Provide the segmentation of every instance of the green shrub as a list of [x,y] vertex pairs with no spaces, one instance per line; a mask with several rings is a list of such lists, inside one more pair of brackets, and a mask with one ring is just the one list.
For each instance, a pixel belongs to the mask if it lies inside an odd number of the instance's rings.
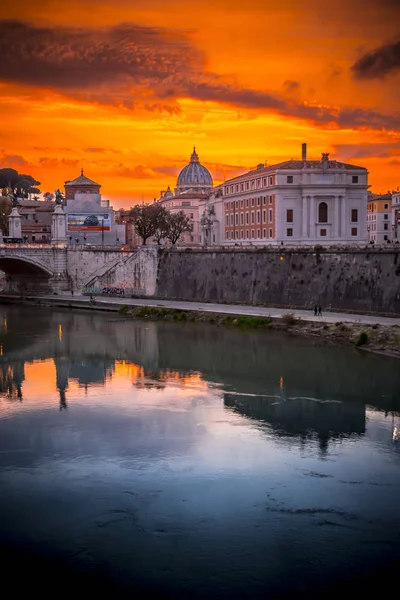
[[364,345],[366,345],[368,342],[368,334],[365,332],[361,332],[357,341],[355,345],[358,347]]
[[118,312],[122,314],[125,314],[129,312],[129,307],[126,305],[124,305],[119,308]]

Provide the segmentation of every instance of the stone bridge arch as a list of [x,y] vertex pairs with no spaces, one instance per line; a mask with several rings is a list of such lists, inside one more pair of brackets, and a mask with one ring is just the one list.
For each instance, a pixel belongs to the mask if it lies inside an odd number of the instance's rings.
[[22,250],[18,248],[9,248],[5,247],[0,249],[0,270],[5,273],[5,278],[3,281],[3,291],[14,293],[36,293],[41,292],[46,293],[50,291],[51,287],[51,281],[54,277],[54,261],[49,254],[50,248],[46,253],[28,248]]

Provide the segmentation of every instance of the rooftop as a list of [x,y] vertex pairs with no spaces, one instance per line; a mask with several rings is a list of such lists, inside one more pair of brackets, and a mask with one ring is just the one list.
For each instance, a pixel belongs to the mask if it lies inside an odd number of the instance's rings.
[[75,179],[71,181],[65,182],[66,187],[67,186],[83,186],[88,185],[93,186],[99,186],[100,188],[100,184],[97,183],[90,179],[85,176],[82,168],[81,173],[82,174]]

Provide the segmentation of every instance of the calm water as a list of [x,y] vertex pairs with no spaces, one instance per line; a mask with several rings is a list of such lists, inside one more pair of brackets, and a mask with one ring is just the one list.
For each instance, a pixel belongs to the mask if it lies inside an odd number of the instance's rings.
[[366,590],[376,575],[381,593],[386,586],[396,590],[395,568],[400,560],[400,362],[342,347],[269,332],[240,332],[213,326],[129,321],[113,315],[78,313],[0,306],[0,546],[3,583],[12,581],[14,592],[26,584],[43,592],[75,591],[135,592],[141,597],[256,598],[284,595],[296,597],[354,585],[355,592]]

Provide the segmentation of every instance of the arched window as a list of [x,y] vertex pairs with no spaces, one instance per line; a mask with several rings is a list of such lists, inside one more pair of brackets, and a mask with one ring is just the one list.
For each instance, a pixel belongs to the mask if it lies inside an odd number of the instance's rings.
[[322,202],[319,204],[318,211],[318,219],[319,223],[327,223],[328,221],[328,207],[326,202]]

